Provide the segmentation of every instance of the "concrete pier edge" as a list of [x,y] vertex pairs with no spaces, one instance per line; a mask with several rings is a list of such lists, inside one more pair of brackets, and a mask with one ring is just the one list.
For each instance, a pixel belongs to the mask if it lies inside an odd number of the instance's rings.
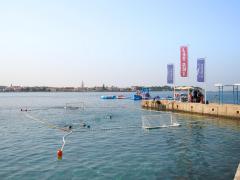
[[237,169],[234,179],[235,180],[240,180],[240,162]]
[[227,118],[236,119],[240,120],[240,105],[230,104],[218,104],[212,103],[208,104],[194,103],[182,102],[166,100],[143,100],[141,104],[142,108],[147,109],[161,111],[171,111],[188,113],[201,115],[219,117]]

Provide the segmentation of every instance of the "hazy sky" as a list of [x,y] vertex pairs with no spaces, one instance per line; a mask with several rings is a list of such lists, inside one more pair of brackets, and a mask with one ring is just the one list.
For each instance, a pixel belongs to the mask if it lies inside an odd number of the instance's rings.
[[[0,85],[27,85],[32,86],[36,85],[59,86],[80,86],[82,79],[87,86],[103,85],[114,85],[123,87],[133,85],[166,85],[166,67],[168,63],[174,63],[176,67],[176,84],[181,85],[202,85],[196,83],[196,60],[200,57],[207,57],[207,82],[210,88],[216,82],[231,83],[240,82],[240,0],[203,0],[199,1],[189,0],[164,0],[147,0],[143,1],[137,0],[87,0],[83,1],[65,0],[38,0],[4,1],[0,0]],[[179,78],[180,50],[180,45],[188,45],[189,49],[190,78]]]

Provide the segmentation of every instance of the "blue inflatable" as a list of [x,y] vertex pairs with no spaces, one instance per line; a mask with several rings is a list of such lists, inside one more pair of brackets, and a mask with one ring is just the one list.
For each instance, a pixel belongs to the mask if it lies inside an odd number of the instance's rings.
[[116,96],[101,96],[101,99],[116,99]]
[[137,94],[133,95],[132,100],[142,100],[142,96],[140,95],[135,95]]

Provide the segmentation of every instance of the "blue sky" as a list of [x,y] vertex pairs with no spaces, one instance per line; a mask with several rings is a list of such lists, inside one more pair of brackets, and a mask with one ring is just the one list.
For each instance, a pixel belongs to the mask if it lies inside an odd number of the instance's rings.
[[[221,82],[227,84],[240,82],[240,33],[240,1],[208,0],[197,1],[183,0],[179,1],[127,0],[92,0],[80,1],[68,0],[14,1],[0,1],[0,85],[16,84],[20,85],[75,86],[81,86],[82,79],[87,86],[92,86],[105,84],[125,87],[132,85],[166,85],[166,67],[168,63],[174,63],[176,68],[176,85],[203,85],[196,83],[196,64],[197,58],[206,57],[207,63],[207,83],[210,89],[216,83]],[[189,45],[189,78],[179,78],[180,45]]]

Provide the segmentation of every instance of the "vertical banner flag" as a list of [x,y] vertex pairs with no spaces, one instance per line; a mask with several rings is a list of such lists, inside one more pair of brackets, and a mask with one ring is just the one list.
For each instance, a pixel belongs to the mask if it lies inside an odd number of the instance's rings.
[[197,82],[205,82],[205,59],[203,58],[201,58],[197,60]]
[[167,83],[169,84],[173,84],[174,82],[174,65],[172,64],[168,64],[167,67]]
[[188,77],[188,47],[186,46],[181,46],[180,49],[180,73],[181,77]]

